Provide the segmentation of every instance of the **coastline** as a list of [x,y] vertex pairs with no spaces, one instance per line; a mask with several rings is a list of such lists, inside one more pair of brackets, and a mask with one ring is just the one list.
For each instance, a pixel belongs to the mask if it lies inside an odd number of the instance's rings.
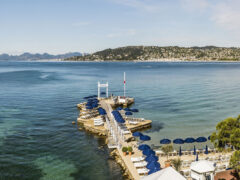
[[75,63],[79,62],[83,63],[84,62],[89,63],[93,62],[94,63],[115,62],[120,63],[118,62],[139,63],[149,63],[158,62],[175,63],[240,63],[240,59],[239,61],[225,60],[194,60],[178,59],[172,58],[174,59],[158,59],[140,60],[77,60],[77,61],[61,59],[48,59],[30,60],[0,60],[0,62],[70,62],[72,63],[77,62]]

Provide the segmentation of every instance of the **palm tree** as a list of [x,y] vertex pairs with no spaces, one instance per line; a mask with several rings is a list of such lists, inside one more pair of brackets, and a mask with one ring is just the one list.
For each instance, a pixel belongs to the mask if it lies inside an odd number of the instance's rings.
[[182,161],[179,157],[178,159],[172,159],[171,162],[172,166],[173,165],[176,170],[176,171],[180,171],[182,163]]
[[161,150],[162,150],[167,157],[167,161],[168,159],[168,154],[173,151],[173,147],[172,144],[170,145],[166,145],[162,146]]

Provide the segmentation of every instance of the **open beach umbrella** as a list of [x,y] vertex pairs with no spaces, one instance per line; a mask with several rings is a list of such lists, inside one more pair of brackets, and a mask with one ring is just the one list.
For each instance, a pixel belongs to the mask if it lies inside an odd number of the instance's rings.
[[194,150],[193,154],[196,155],[196,148],[194,144],[194,148],[193,152]]
[[125,115],[133,115],[133,113],[129,111],[127,111],[126,110]]
[[146,167],[149,169],[160,168],[160,163],[159,163],[155,161],[151,161],[153,162],[149,162]]
[[171,140],[167,139],[162,139],[161,141],[160,139],[160,144],[170,144],[171,142]]
[[196,140],[196,142],[201,143],[202,142],[206,142],[207,140],[207,138],[203,137],[198,137]]
[[195,139],[191,137],[189,137],[185,139],[184,142],[187,143],[191,143],[195,142]]
[[139,112],[139,110],[137,109],[131,109],[132,112]]
[[102,107],[98,108],[98,111],[100,115],[106,115],[106,111],[102,108],[100,108]]
[[124,108],[125,111],[131,111],[131,109],[129,108]]
[[208,140],[211,140],[211,136],[208,136]]
[[117,107],[119,108],[117,108],[115,109],[119,111],[123,109],[121,107]]
[[183,155],[182,154],[182,150],[180,145],[179,152],[179,156]]
[[134,137],[138,137],[144,135],[142,133],[137,131],[137,132],[132,133],[132,134]]
[[198,161],[198,152],[196,155],[196,161]]
[[158,161],[158,157],[152,154],[151,154],[145,158],[145,161],[150,162],[154,161]]
[[155,151],[154,151],[151,149],[147,149],[142,152],[145,156],[148,156],[152,154],[155,155]]
[[90,109],[89,110],[94,108],[91,106],[86,106],[86,109]]
[[174,140],[173,143],[178,144],[184,144],[184,140],[182,139],[178,138]]
[[208,146],[206,144],[205,152],[203,153],[208,154]]
[[140,145],[139,145],[138,149],[143,151],[149,149],[151,149],[150,146],[149,146],[146,144],[142,144]]
[[151,137],[146,135],[142,135],[141,137],[140,135],[140,140],[144,141],[148,141],[151,140]]

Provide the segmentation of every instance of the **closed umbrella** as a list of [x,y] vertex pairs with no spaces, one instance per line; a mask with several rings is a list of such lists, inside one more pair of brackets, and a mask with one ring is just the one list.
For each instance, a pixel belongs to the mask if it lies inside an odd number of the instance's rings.
[[194,150],[193,154],[196,155],[196,148],[194,144],[194,148],[193,152]]
[[208,154],[208,146],[206,144],[205,152],[203,153]]
[[161,141],[160,139],[160,144],[170,144],[171,142],[171,140],[167,139],[162,139]]
[[184,144],[184,140],[179,138],[177,140],[176,138],[173,142],[173,143],[178,144]]
[[196,141],[194,138],[190,137],[187,138],[183,141],[186,143],[192,143]]
[[196,140],[196,142],[201,143],[202,142],[206,142],[208,140],[204,137],[198,137]]
[[198,161],[198,152],[196,156],[196,161]]
[[182,150],[180,145],[179,152],[179,156],[183,155],[182,154]]

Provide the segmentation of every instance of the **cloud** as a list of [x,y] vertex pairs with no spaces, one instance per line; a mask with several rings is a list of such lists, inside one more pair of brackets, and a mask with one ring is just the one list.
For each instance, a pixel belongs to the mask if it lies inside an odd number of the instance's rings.
[[222,2],[216,5],[213,9],[213,13],[211,19],[214,22],[218,25],[228,30],[234,31],[235,32],[240,31],[240,1],[236,0],[225,0],[225,2]]
[[123,30],[119,30],[116,32],[107,34],[107,37],[110,38],[122,37],[127,36],[132,36],[136,35],[136,30],[134,29],[121,29]]

